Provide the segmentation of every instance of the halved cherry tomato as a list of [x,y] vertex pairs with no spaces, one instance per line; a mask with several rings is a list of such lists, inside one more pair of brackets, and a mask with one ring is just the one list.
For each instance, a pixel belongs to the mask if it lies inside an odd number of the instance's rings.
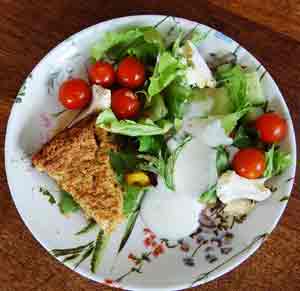
[[116,90],[112,92],[112,96],[111,105],[112,109],[116,116],[120,119],[135,119],[138,115],[140,110],[141,104],[140,100],[139,99],[136,94],[135,94],[129,89],[125,88],[121,88]]
[[95,84],[103,86],[104,88],[108,88],[112,86],[115,81],[115,72],[113,67],[110,63],[102,61],[98,61],[90,66],[88,70],[89,78],[92,83]]
[[236,172],[239,175],[246,178],[251,179],[255,179],[260,177],[263,175],[265,168],[266,165],[264,152],[258,149],[254,148],[246,148],[238,151],[234,156],[232,163],[233,168]]
[[286,120],[276,113],[270,112],[271,113],[266,113],[258,117],[255,122],[255,126],[260,136],[260,138],[263,142],[270,143],[278,142],[282,140],[286,135],[287,131],[287,124]]
[[119,64],[117,71],[117,77],[119,84],[120,84],[125,87],[133,89],[139,87],[144,84],[145,80],[145,68],[143,64],[136,58],[131,56],[124,58]]
[[62,83],[62,84],[59,89],[59,99],[63,106],[68,109],[81,109],[85,107],[91,100],[92,97],[91,90],[87,82],[82,79],[71,79]]

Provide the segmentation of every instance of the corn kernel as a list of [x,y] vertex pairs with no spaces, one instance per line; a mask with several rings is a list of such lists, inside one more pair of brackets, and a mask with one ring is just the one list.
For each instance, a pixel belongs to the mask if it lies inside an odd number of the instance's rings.
[[150,179],[148,175],[144,172],[140,171],[136,171],[125,175],[125,179],[128,185],[135,185],[143,187],[145,186],[149,186],[150,184]]

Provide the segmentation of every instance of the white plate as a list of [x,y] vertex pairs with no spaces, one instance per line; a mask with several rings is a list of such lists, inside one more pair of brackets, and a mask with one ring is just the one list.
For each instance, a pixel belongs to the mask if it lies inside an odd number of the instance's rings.
[[[39,186],[46,188],[58,199],[58,187],[47,175],[38,173],[31,165],[31,154],[39,149],[49,137],[49,133],[55,124],[57,118],[53,115],[62,109],[57,101],[57,88],[62,81],[71,76],[85,76],[89,49],[93,43],[103,36],[105,32],[129,26],[140,25],[154,25],[163,19],[166,20],[157,28],[165,34],[175,21],[186,30],[192,29],[197,23],[185,19],[153,15],[144,15],[119,18],[100,23],[84,30],[70,37],[55,48],[37,65],[25,81],[13,106],[8,124],[5,148],[5,159],[7,176],[11,192],[17,208],[25,223],[37,240],[49,251],[55,248],[68,248],[83,244],[96,238],[97,230],[81,236],[73,235],[86,223],[83,215],[78,213],[66,218],[60,214],[57,206],[49,204],[46,197],[39,192]],[[287,201],[281,202],[282,198],[290,195],[293,181],[288,179],[295,176],[296,147],[294,131],[290,115],[283,97],[273,79],[250,53],[222,33],[204,25],[199,25],[198,30],[208,33],[206,39],[199,44],[199,50],[205,55],[218,52],[236,52],[239,63],[257,69],[262,78],[261,82],[271,107],[285,116],[289,127],[288,135],[281,147],[292,153],[293,164],[284,174],[273,180],[278,189],[270,199],[259,204],[243,224],[235,226],[232,230],[234,237],[229,246],[233,250],[228,254],[223,256],[213,242],[207,243],[214,248],[209,252],[219,259],[209,264],[205,258],[205,245],[194,256],[192,261],[187,259],[197,247],[196,239],[186,238],[185,244],[170,248],[163,244],[164,252],[158,257],[149,254],[151,262],[144,261],[141,265],[141,273],[136,272],[133,260],[127,257],[131,253],[137,256],[152,250],[145,247],[144,240],[149,236],[144,231],[145,227],[139,217],[130,239],[120,254],[116,256],[117,248],[124,230],[124,224],[117,230],[111,239],[98,272],[93,275],[89,269],[90,260],[85,261],[75,271],[95,281],[110,283],[110,279],[114,280],[113,285],[132,290],[176,290],[191,287],[212,280],[231,270],[250,256],[259,246],[263,239],[254,240],[259,235],[271,232],[276,225],[286,206]],[[194,263],[194,267],[188,266],[183,262]],[[183,251],[188,245],[189,251]],[[127,276],[117,280],[128,272]]]

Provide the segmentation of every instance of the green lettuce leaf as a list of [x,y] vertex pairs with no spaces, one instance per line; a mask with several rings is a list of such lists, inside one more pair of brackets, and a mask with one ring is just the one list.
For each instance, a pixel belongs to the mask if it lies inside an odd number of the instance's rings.
[[265,103],[266,99],[264,95],[258,74],[256,71],[252,71],[254,72],[247,72],[245,73],[246,81],[246,96],[247,102],[248,102],[252,105],[262,105]]
[[164,143],[163,136],[140,136],[139,138],[138,136],[139,144],[139,152],[143,152],[153,154],[158,154],[158,153],[161,149],[163,146],[163,141]]
[[184,74],[184,70],[183,70],[185,66],[180,63],[170,52],[166,51],[159,55],[156,66],[155,65],[154,73],[152,77],[150,77],[150,84],[148,88],[148,92],[150,96],[153,96],[159,93],[164,89],[177,77]]
[[141,197],[141,192],[145,190],[144,189],[143,187],[134,186],[124,185],[123,211],[124,215],[127,217],[136,209],[139,199],[140,195]]
[[163,118],[167,115],[168,111],[163,98],[162,95],[158,94],[152,97],[149,105],[147,105],[147,109],[145,110],[144,115],[151,119],[153,121],[157,121]]
[[231,99],[228,95],[227,89],[223,87],[218,87],[220,88],[194,88],[192,89],[192,93],[190,97],[191,101],[198,102],[204,101],[208,101],[212,100],[212,107],[210,110],[209,114],[212,115],[226,115],[231,113],[234,112],[234,108]]
[[79,205],[75,202],[72,196],[67,192],[62,190],[61,192],[59,204],[59,208],[62,214],[66,215],[77,211],[80,209]]
[[240,148],[245,148],[249,147],[254,146],[257,144],[258,140],[258,134],[256,130],[250,127],[248,127],[241,125],[237,130],[234,136],[233,145],[234,146]]
[[[109,52],[116,57],[119,58],[127,54],[133,54],[137,56],[142,58],[151,56],[153,58],[154,52],[157,56],[158,50],[163,50],[164,46],[163,38],[160,34],[155,28],[151,27],[138,27],[134,28],[131,28],[123,31],[111,32],[106,33],[103,39],[96,43],[94,45],[91,50],[91,54],[94,59],[98,60],[104,57],[105,54]],[[148,47],[147,44],[151,44]],[[155,46],[155,52],[154,51]]]
[[51,204],[56,204],[56,200],[52,194],[51,195],[50,191],[43,187],[40,187],[39,190],[40,194],[41,193],[48,198],[48,202]]
[[130,46],[127,50],[123,51],[122,56],[127,55],[135,56],[136,57],[146,64],[154,64],[157,56],[159,52],[159,48],[154,44],[149,43],[145,42],[143,38],[140,39],[140,40]]
[[218,87],[223,87],[227,89],[228,96],[230,97],[233,107],[233,111],[239,111],[244,108],[248,105],[262,105],[265,103],[265,99],[259,79],[259,77],[256,71],[252,72],[247,71],[239,65],[226,64],[218,67],[216,74],[216,78],[218,82]]
[[135,29],[130,29],[126,31],[118,32],[107,32],[102,40],[96,43],[91,49],[91,56],[97,60],[101,59],[108,50],[117,45],[123,45],[125,46],[136,40],[144,34],[143,29],[139,28],[133,28]]
[[148,27],[148,28],[144,30],[144,40],[148,43],[156,45],[160,50],[160,51],[164,50],[165,46],[165,44],[162,35],[156,29],[152,27]]
[[202,193],[198,199],[199,202],[205,204],[212,204],[216,203],[217,200],[216,185],[214,185],[211,187],[206,191]]
[[216,79],[219,86],[223,86],[227,89],[229,97],[231,98],[232,103],[234,107],[234,111],[238,111],[245,107],[247,103],[246,97],[246,93],[247,85],[245,73],[241,66],[237,65],[231,66],[233,65],[226,64],[218,67],[216,74]]
[[162,177],[163,178],[165,177],[166,167],[166,162],[162,155],[161,151],[160,150],[157,156],[142,154],[141,154],[137,156],[143,160],[138,166],[138,167],[140,170],[152,172]]
[[191,87],[186,85],[177,78],[177,79],[172,82],[166,89],[164,93],[165,97],[165,100],[169,111],[169,115],[171,118],[175,118],[182,119],[185,111],[185,106],[190,99],[191,96],[193,91]]
[[109,154],[110,159],[110,163],[116,175],[118,182],[122,184],[123,182],[124,175],[128,172],[133,171],[137,168],[137,166],[140,161],[137,157],[137,156],[132,153],[116,151],[110,151]]
[[288,153],[278,150],[280,149],[273,144],[269,151],[268,150],[265,154],[266,158],[266,168],[264,173],[264,177],[268,177],[269,178],[274,176],[279,175],[291,165],[292,161],[290,153]]
[[166,162],[165,173],[164,177],[165,183],[168,188],[172,190],[175,190],[174,179],[174,175],[175,163],[179,155],[183,148],[192,138],[191,136],[187,136],[180,145],[178,145],[176,149],[171,153]]
[[123,186],[123,212],[125,216],[128,216],[135,210],[142,192],[146,189],[144,187],[134,186],[128,185],[124,180],[124,176],[126,173],[136,171],[134,170],[139,169],[138,166],[142,161],[142,159],[139,159],[135,154],[126,152],[120,152],[110,151],[109,154],[110,159],[110,163],[117,177],[118,182]]
[[136,222],[139,215],[142,203],[145,196],[146,191],[142,191],[137,200],[136,199],[136,204],[134,209],[133,210],[128,216],[127,222],[124,234],[121,240],[121,242],[118,249],[118,253],[120,253],[125,246],[130,237],[133,230]]
[[229,158],[229,154],[226,150],[224,146],[218,146],[217,149],[216,161],[216,165],[218,176],[219,176],[223,173],[228,169],[229,169],[230,165]]
[[221,117],[220,118],[222,126],[224,129],[226,134],[230,134],[235,127],[236,127],[238,120],[242,118],[249,110],[249,108],[245,108],[241,110]]
[[172,125],[169,121],[165,120],[161,122],[159,126],[149,119],[140,122],[136,122],[131,120],[118,120],[110,108],[100,113],[96,121],[96,126],[104,129],[110,132],[123,135],[131,136],[133,137],[140,136],[163,135],[171,129]]

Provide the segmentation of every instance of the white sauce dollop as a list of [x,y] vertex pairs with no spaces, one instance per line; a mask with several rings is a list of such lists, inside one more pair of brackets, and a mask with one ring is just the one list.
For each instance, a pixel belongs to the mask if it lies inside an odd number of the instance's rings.
[[163,181],[159,180],[159,185],[147,193],[142,205],[141,215],[145,223],[158,237],[176,240],[189,235],[198,228],[198,220],[200,212],[204,209],[205,205],[199,203],[196,199],[183,193],[174,192],[166,188]]
[[211,186],[216,183],[217,177],[217,173],[215,165],[216,157],[216,150],[210,147],[203,142],[202,135],[194,138],[185,145],[177,159],[174,176],[175,186],[177,191],[184,193],[197,199],[198,196],[205,191]]
[[[219,121],[203,119],[194,119],[183,124],[183,130],[192,134],[193,138],[185,145],[177,159],[175,166],[174,179],[176,191],[171,191],[165,186],[163,181],[159,180],[158,186],[149,190],[143,202],[141,213],[143,219],[146,225],[161,238],[174,239],[179,239],[191,234],[198,227],[198,218],[200,213],[206,206],[197,201],[198,196],[217,182],[216,157],[216,151],[211,145],[227,144],[233,142],[224,134],[224,129],[220,126]],[[174,141],[169,143],[169,147],[175,148]]]

